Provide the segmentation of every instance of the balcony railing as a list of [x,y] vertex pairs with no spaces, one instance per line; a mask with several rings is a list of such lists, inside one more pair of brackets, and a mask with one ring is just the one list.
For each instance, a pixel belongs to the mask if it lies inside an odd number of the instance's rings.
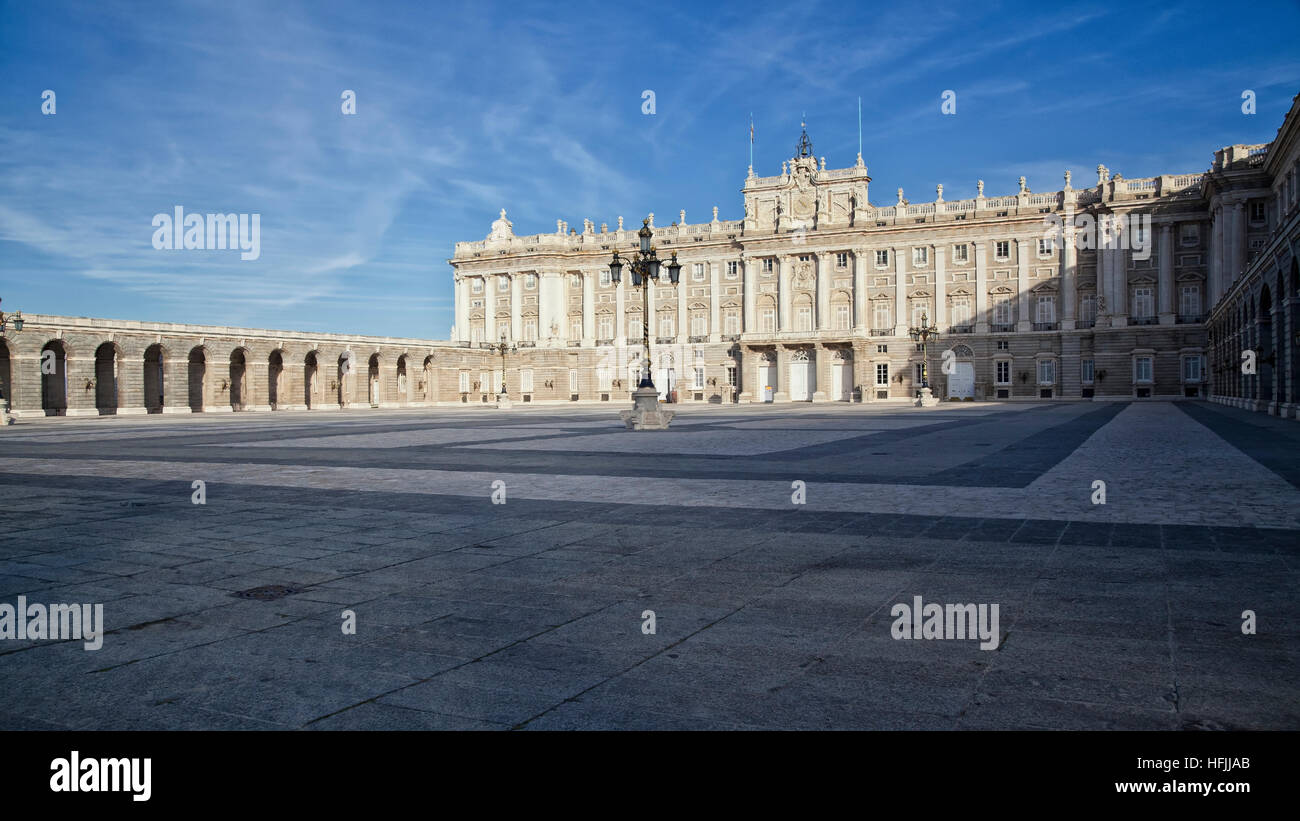
[[1203,322],[1204,318],[1202,314],[1178,314],[1176,318],[1176,324],[1194,324]]
[[1132,326],[1147,325],[1155,325],[1158,321],[1157,317],[1152,316],[1136,317],[1131,316],[1128,320],[1128,325]]
[[522,348],[529,348],[536,347],[536,340],[526,340],[518,342],[518,346]]
[[568,347],[580,347],[582,343],[580,339],[578,340],[568,340]]
[[740,342],[741,334],[728,334],[722,336],[721,340],[725,342]]
[[1082,329],[1091,328],[1095,327],[1096,319],[1081,319],[1076,322],[1076,327]]
[[974,330],[972,325],[955,325],[950,327],[949,333],[954,334],[968,334],[973,333]]
[[708,335],[696,335],[688,337],[688,342],[693,344],[696,343],[704,343],[708,342]]
[[873,328],[869,331],[871,336],[892,336],[893,332],[893,327],[888,328]]
[[664,345],[671,344],[675,343],[677,337],[669,336],[660,336],[655,339],[656,344]]
[[596,344],[599,346],[614,346],[614,339],[598,339]]
[[1004,333],[1013,332],[1015,327],[1015,323],[993,323],[990,327],[991,331],[995,333]]
[[1035,322],[1032,327],[1034,331],[1055,331],[1059,329],[1059,324],[1056,322]]

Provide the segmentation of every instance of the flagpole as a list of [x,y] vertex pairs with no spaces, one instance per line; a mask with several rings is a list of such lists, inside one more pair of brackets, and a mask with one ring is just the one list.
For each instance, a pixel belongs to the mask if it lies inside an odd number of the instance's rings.
[[861,98],[859,95],[858,100],[858,127],[859,145],[858,156],[861,157],[862,153],[862,129],[861,106]]
[[751,111],[750,133],[749,160],[749,168],[752,172],[753,164],[753,143],[754,139],[753,116]]

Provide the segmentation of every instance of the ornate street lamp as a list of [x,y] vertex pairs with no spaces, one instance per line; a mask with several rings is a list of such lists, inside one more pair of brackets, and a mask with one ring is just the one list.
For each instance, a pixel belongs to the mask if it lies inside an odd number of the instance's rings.
[[518,352],[517,346],[508,340],[506,331],[502,329],[498,343],[485,343],[486,348],[497,352],[501,356],[502,376],[502,381],[497,403],[498,408],[508,408],[512,405],[508,396],[506,380],[507,376],[506,365],[506,354]]
[[922,351],[921,376],[921,384],[916,402],[916,406],[931,406],[938,403],[938,399],[932,397],[930,387],[928,383],[928,343],[939,338],[937,327],[929,325],[927,313],[922,313],[920,325],[909,329],[909,335],[913,341],[920,345]]
[[0,337],[8,332],[10,323],[15,333],[22,332],[24,325],[24,321],[21,311],[16,311],[13,315],[8,315],[0,309]]
[[667,265],[663,265],[652,242],[653,233],[647,217],[638,233],[639,247],[636,255],[624,260],[616,249],[609,265],[612,282],[621,283],[623,266],[630,268],[632,286],[643,289],[643,341],[644,349],[643,374],[634,396],[634,411],[624,413],[625,422],[631,429],[664,429],[673,414],[671,410],[659,411],[657,399],[658,394],[654,386],[651,373],[650,327],[653,320],[649,303],[649,282],[660,278],[661,267],[666,268],[669,280],[673,285],[679,282],[681,266],[677,261],[677,255],[674,251]]

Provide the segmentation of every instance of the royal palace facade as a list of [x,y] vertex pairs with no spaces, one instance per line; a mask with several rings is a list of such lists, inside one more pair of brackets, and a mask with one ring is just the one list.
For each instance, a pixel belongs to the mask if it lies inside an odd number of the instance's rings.
[[[640,378],[647,321],[654,381],[664,399],[683,403],[911,401],[925,374],[939,399],[1035,400],[1206,398],[1294,418],[1300,381],[1300,277],[1296,263],[1300,232],[1300,117],[1294,104],[1272,143],[1220,148],[1207,171],[1129,179],[1098,165],[1095,183],[1077,189],[1068,171],[1059,191],[1032,192],[1023,176],[1014,194],[964,198],[911,203],[899,188],[894,205],[872,205],[865,162],[830,170],[804,134],[779,175],[744,179],[742,219],[687,223],[684,211],[667,227],[645,220],[662,260],[674,253],[683,268],[677,285],[662,277],[642,289],[610,277],[610,257],[635,252],[640,225],[583,223],[581,232],[559,220],[554,233],[518,235],[503,210],[485,240],[456,243],[453,255],[455,322],[451,340],[424,340],[30,315],[19,333],[10,321],[0,341],[0,384],[15,416],[491,404],[504,384],[515,403],[626,402]],[[923,348],[912,337],[924,325],[938,335]]]

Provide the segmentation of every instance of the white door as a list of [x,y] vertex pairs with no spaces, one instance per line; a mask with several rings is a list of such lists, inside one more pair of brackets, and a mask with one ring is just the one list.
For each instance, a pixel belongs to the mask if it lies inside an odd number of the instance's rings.
[[775,391],[775,385],[773,379],[775,368],[770,363],[762,365],[758,369],[758,388],[761,401],[770,402]]
[[973,363],[967,362],[955,362],[954,372],[948,375],[947,384],[948,388],[947,393],[948,397],[965,398],[973,398],[975,378]]
[[851,401],[852,377],[851,366],[848,362],[837,363],[832,372],[833,379],[832,396],[836,401]]
[[790,400],[795,401],[807,401],[809,397],[809,379],[810,361],[792,361],[790,368]]

